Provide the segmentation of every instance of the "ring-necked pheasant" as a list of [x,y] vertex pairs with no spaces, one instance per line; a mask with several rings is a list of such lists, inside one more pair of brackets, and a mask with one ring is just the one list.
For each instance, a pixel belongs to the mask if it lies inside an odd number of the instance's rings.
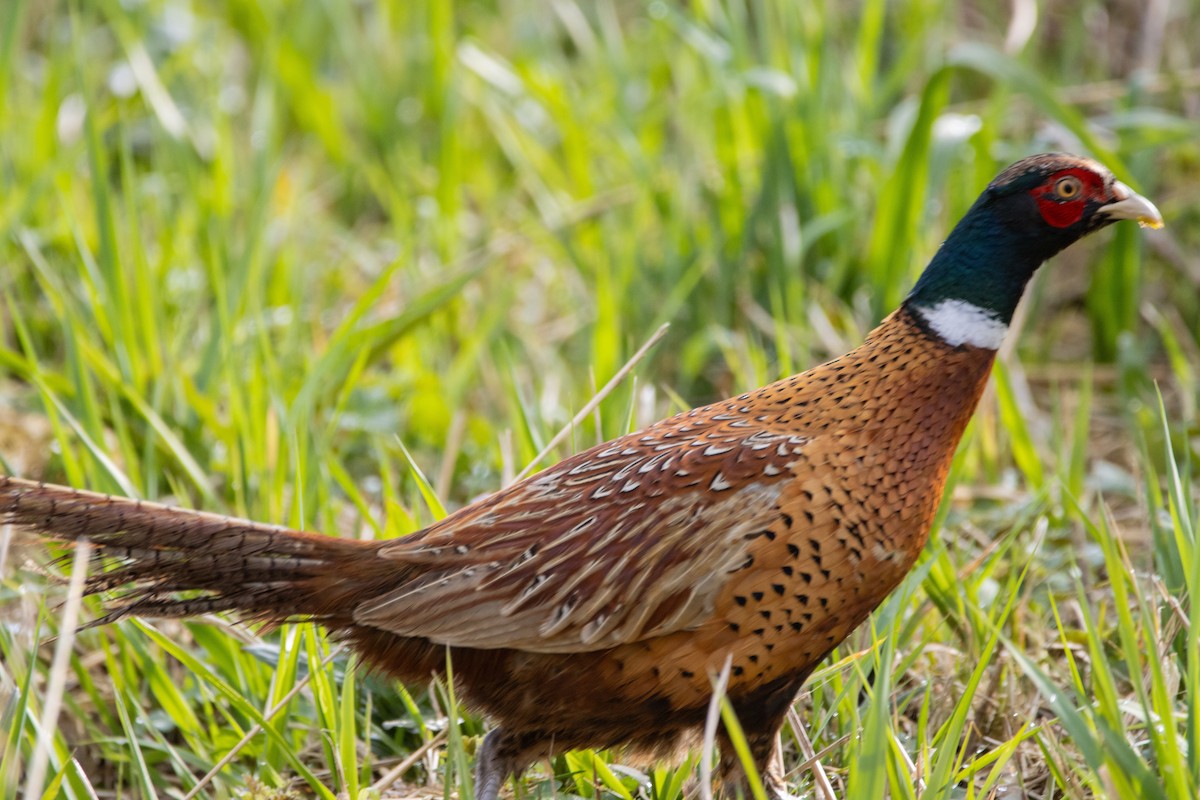
[[[460,693],[495,723],[477,757],[477,798],[495,800],[503,782],[552,750],[629,745],[661,756],[695,741],[711,697],[711,675],[732,657],[727,694],[747,734],[753,758],[773,797],[782,794],[776,741],[787,707],[816,664],[868,616],[909,570],[924,545],[956,447],[987,380],[995,355],[1028,280],[1045,260],[1089,232],[1126,218],[1161,226],[1158,210],[1091,159],[1051,153],[1021,160],[996,177],[946,240],[906,300],[855,350],[826,364],[743,395],[688,411],[577,455],[399,540],[370,542],[347,540],[0,477],[0,518],[61,540],[91,539],[108,567],[89,578],[89,591],[127,590],[105,621],[127,615],[180,616],[224,610],[265,622],[312,618],[347,639],[368,663],[405,681],[444,671],[448,647]],[[726,792],[739,792],[744,777],[731,747],[725,746],[719,768]]]

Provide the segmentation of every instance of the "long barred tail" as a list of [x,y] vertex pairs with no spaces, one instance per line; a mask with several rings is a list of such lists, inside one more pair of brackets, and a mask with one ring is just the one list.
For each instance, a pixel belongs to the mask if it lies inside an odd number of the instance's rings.
[[336,538],[233,518],[0,476],[0,522],[27,528],[47,538],[69,542],[86,538],[98,549],[86,585],[87,594],[124,590],[97,625],[127,616],[178,617],[230,610],[245,619],[277,623],[298,619],[313,619],[335,629],[351,626],[354,608],[365,596],[403,583],[405,568],[377,557],[379,543]]

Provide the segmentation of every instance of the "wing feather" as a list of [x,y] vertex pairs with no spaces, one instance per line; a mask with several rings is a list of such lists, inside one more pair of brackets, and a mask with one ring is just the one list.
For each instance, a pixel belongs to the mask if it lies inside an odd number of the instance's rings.
[[686,414],[577,455],[380,551],[381,557],[421,566],[420,575],[391,593],[364,602],[355,612],[356,623],[448,645],[477,648],[516,648],[537,652],[578,652],[602,649],[697,627],[712,617],[715,599],[731,574],[747,564],[750,538],[779,519],[777,502],[784,479],[806,440],[792,436],[723,425],[721,415],[698,421]]

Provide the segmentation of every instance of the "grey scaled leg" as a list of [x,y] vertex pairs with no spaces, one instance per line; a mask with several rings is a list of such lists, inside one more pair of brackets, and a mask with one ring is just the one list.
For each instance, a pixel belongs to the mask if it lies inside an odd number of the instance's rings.
[[498,800],[499,791],[509,777],[523,773],[531,761],[526,749],[521,747],[521,736],[511,736],[501,728],[495,728],[487,734],[476,756],[475,787],[475,800]]
[[[791,800],[793,796],[784,791],[784,777],[780,736],[777,728],[769,731],[745,731],[753,762],[769,800]],[[753,797],[741,763],[731,742],[722,735],[720,739],[720,767],[719,767],[722,800],[748,799]]]

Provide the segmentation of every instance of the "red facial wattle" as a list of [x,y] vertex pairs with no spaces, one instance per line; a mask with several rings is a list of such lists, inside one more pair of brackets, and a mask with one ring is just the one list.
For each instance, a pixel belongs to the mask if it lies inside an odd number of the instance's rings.
[[[1057,173],[1032,192],[1041,215],[1046,222],[1055,228],[1065,228],[1075,224],[1082,218],[1086,208],[1087,200],[1099,196],[1103,191],[1103,183],[1095,173],[1082,169],[1069,169]],[[1056,187],[1062,179],[1069,176],[1077,178],[1080,184],[1080,189],[1073,197],[1063,198],[1056,193]]]
[[1064,200],[1057,199],[1052,193],[1042,193],[1035,196],[1039,209],[1044,220],[1053,227],[1060,228],[1069,227],[1080,220],[1084,212],[1085,204],[1082,199]]

